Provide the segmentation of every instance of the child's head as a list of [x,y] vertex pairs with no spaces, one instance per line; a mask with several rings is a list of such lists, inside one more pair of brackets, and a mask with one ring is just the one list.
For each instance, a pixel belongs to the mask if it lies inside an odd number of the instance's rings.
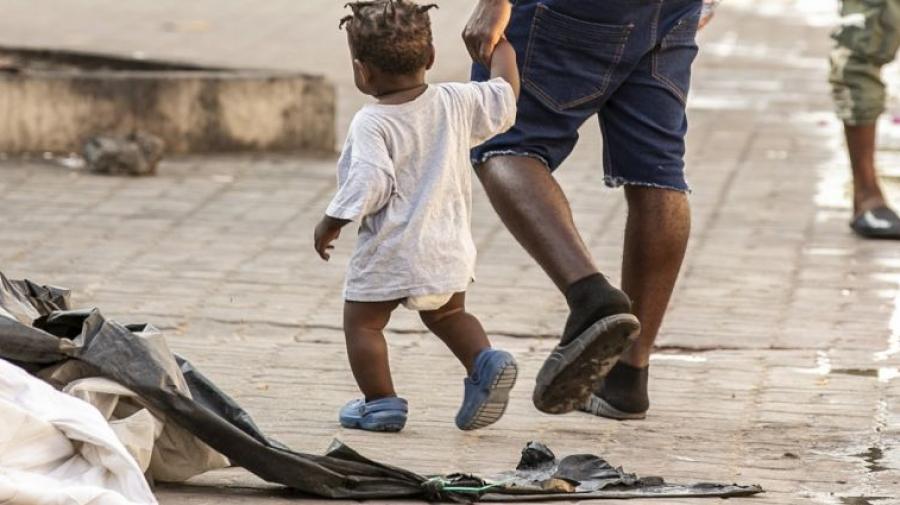
[[377,94],[385,82],[400,77],[413,77],[430,68],[434,60],[431,27],[428,11],[436,5],[419,5],[411,0],[375,0],[353,2],[346,4],[353,12],[341,20],[340,27],[346,28],[354,69],[354,75],[357,87],[363,92],[369,94]]

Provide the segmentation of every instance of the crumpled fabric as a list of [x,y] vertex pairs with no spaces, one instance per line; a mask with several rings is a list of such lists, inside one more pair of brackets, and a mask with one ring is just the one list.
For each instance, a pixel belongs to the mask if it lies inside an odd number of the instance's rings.
[[0,439],[0,503],[15,505],[152,505],[157,503],[140,468],[96,409],[80,400],[60,392],[5,360],[0,360]]
[[745,496],[763,492],[759,486],[708,484],[679,485],[666,483],[660,478],[641,478],[613,467],[595,455],[574,455],[559,460],[544,446],[529,444],[517,471],[487,479],[459,474],[429,477],[369,459],[336,440],[324,456],[293,451],[263,434],[246,411],[189,363],[141,334],[150,331],[148,325],[125,325],[104,318],[97,309],[70,310],[67,291],[26,281],[8,281],[0,271],[0,357],[15,361],[19,366],[53,380],[49,366],[69,363],[89,376],[105,378],[132,392],[150,412],[164,415],[166,423],[177,425],[238,465],[265,480],[324,498],[356,499],[417,498],[435,501],[494,501],[569,500],[623,498],[726,497]]
[[164,413],[158,413],[146,408],[143,401],[133,392],[110,380],[101,378],[87,378],[74,381],[65,386],[63,391],[96,407],[105,418],[110,421],[110,425],[145,473],[154,481],[167,482],[181,482],[211,470],[229,467],[229,460],[210,448],[196,437],[176,424],[167,422]]
[[[176,423],[167,422],[165,412],[148,406],[139,395],[111,380],[97,377],[93,368],[78,360],[68,360],[37,372],[39,376],[58,388],[95,406],[110,422],[122,441],[152,480],[163,482],[181,482],[211,470],[228,467],[230,463],[228,459],[214,450]],[[187,382],[180,368],[179,362],[171,352],[162,334],[155,328],[149,325],[136,325],[132,327],[134,334],[140,337],[162,357],[165,370],[170,375],[177,390],[184,395],[191,396]]]
[[[74,360],[87,369],[90,376],[106,378],[132,391],[151,411],[165,413],[166,423],[174,423],[225,456],[234,464],[245,468],[263,479],[322,497],[351,499],[358,498],[418,497],[424,494],[422,484],[426,479],[418,474],[368,460],[350,450],[323,456],[295,452],[265,436],[245,411],[187,361],[176,357],[167,349],[142,336],[148,325],[126,325],[106,319],[97,309],[71,310],[68,290],[25,281],[10,281],[0,274],[0,350],[0,357],[13,361],[36,374],[45,368]],[[178,386],[186,382],[189,394]]]

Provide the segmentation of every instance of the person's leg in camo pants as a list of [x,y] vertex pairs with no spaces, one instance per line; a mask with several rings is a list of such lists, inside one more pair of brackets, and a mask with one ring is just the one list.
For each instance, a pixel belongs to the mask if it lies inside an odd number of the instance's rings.
[[900,0],[842,0],[841,23],[832,36],[836,43],[830,57],[831,69],[830,77],[837,114],[844,124],[854,181],[854,217],[851,223],[853,230],[864,237],[900,239],[900,219],[886,204],[876,176],[875,163],[876,122],[884,110],[886,93],[880,69],[895,58],[900,42]]

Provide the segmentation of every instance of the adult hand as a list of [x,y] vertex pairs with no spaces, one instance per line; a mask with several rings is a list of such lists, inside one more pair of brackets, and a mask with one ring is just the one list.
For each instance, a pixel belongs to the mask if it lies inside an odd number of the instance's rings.
[[490,68],[491,56],[495,47],[504,35],[507,26],[510,20],[512,8],[509,0],[479,0],[463,32],[463,38],[471,58],[476,62]]

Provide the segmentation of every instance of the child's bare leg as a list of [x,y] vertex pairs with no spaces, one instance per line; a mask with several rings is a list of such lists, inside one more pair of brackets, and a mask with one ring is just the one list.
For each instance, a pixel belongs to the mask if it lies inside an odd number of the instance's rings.
[[491,345],[479,320],[465,310],[465,293],[461,292],[453,295],[449,302],[442,307],[436,310],[420,312],[420,316],[425,325],[446,344],[466,369],[468,375],[472,375],[475,360],[479,353]]
[[344,327],[347,350],[352,371],[356,381],[367,402],[386,397],[396,396],[391,376],[388,355],[388,348],[383,333],[393,311],[399,303],[398,301],[384,302],[356,302],[346,301],[344,308]]
[[467,430],[482,428],[499,420],[505,411],[509,400],[509,394],[515,383],[517,374],[517,366],[512,355],[502,350],[492,349],[489,341],[479,320],[465,311],[465,292],[460,292],[453,295],[449,302],[437,310],[420,312],[420,316],[427,327],[447,345],[465,367],[467,372],[463,401],[456,417],[456,424],[460,429]]

